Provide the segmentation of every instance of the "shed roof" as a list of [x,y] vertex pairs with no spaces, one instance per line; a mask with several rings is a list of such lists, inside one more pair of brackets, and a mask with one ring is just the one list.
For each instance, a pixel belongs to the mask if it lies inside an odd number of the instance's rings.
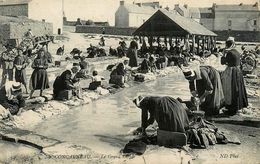
[[205,36],[217,36],[216,34],[192,19],[183,17],[165,10],[160,9],[154,14],[142,25],[133,33],[133,35],[150,36],[185,36],[188,34],[200,35]]
[[0,0],[0,6],[15,5],[27,4],[32,0]]

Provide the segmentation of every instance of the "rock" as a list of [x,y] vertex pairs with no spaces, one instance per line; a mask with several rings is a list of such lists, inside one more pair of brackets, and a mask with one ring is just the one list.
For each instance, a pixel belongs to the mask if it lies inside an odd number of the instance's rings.
[[45,98],[43,97],[36,97],[28,100],[26,100],[26,103],[37,103],[41,104],[45,102]]
[[35,147],[39,149],[42,149],[43,147],[47,147],[51,146],[55,144],[61,143],[60,141],[46,137],[36,134],[31,131],[14,128],[15,129],[10,129],[0,130],[0,135],[3,136],[11,141],[21,143]]
[[97,93],[101,95],[105,95],[109,94],[109,91],[108,90],[101,87],[98,87],[96,90]]
[[80,101],[75,99],[76,100],[72,100],[64,101],[64,104],[71,106],[78,106],[82,103]]
[[0,106],[0,120],[8,118],[8,115],[10,115],[10,111],[6,109],[1,105]]
[[23,112],[22,111],[21,115],[18,116],[14,116],[14,120],[13,124],[17,127],[31,127],[37,124],[42,121],[43,118],[41,114],[38,113],[31,110]]
[[52,107],[52,109],[58,110],[61,111],[69,110],[69,107],[66,105],[60,102],[53,100],[54,101],[50,101],[49,100],[48,105]]
[[44,147],[42,151],[45,155],[54,156],[65,156],[69,157],[78,156],[86,156],[90,151],[91,150],[83,146],[79,146],[72,144],[66,143],[62,143],[49,147],[45,148]]

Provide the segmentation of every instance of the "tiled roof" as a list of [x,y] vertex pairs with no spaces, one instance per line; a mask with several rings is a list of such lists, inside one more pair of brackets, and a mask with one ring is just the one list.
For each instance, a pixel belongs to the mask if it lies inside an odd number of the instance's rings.
[[209,30],[205,27],[192,19],[183,17],[169,12],[160,10],[161,12],[167,16],[174,22],[177,24],[186,31],[191,34],[202,35],[216,36],[216,34]]
[[13,5],[27,4],[32,0],[0,0],[0,6]]

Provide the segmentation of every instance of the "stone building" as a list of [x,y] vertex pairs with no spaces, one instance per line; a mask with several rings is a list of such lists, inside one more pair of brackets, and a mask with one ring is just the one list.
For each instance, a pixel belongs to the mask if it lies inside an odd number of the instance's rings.
[[215,4],[210,8],[200,8],[201,17],[200,22],[202,24],[208,28],[209,29],[215,31],[226,31],[224,30],[233,31],[260,31],[260,14],[259,5],[258,3],[252,4],[247,4],[239,3],[241,4],[225,5],[221,5]]
[[187,6],[189,5],[185,4],[182,6],[178,4],[175,4],[174,10],[177,14],[187,18],[190,18],[196,21],[197,22],[201,21],[200,20],[200,12],[198,8],[192,8]]
[[30,19],[41,21],[48,22],[53,24],[53,34],[62,33],[63,19],[62,4],[62,0],[0,0],[0,15],[5,16],[25,16],[29,18]]
[[159,3],[160,2],[155,2],[141,3],[127,4],[123,1],[120,1],[120,5],[115,14],[115,26],[118,27],[138,27],[143,24],[146,20],[150,18],[151,14],[152,15],[160,8]]

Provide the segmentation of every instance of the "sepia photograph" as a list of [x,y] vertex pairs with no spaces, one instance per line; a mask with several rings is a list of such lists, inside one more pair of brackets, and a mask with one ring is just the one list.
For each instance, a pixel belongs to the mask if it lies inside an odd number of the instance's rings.
[[0,0],[0,164],[204,164],[260,164],[260,16],[260,0]]

